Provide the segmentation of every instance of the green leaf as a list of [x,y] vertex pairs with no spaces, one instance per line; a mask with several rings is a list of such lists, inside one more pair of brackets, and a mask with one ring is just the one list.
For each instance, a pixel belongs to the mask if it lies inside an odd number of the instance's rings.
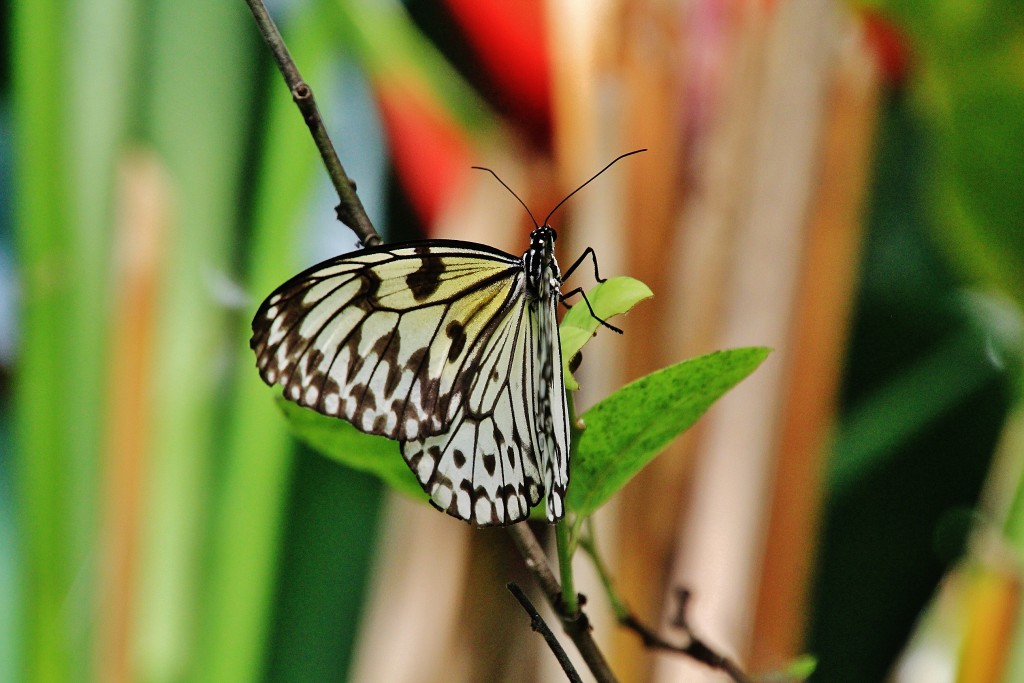
[[790,662],[785,669],[784,673],[788,678],[802,681],[808,678],[813,674],[817,667],[817,658],[809,654],[801,654]]
[[[611,317],[628,312],[636,303],[653,295],[650,289],[641,281],[625,276],[618,276],[598,284],[587,293],[587,299],[597,316],[607,321]],[[563,373],[567,390],[577,390],[579,386],[569,370],[570,361],[594,335],[601,324],[591,313],[585,302],[581,300],[566,313],[560,326],[560,336],[563,364]]]
[[426,494],[402,457],[397,442],[383,437],[363,433],[346,421],[326,416],[293,403],[279,396],[277,401],[289,424],[291,431],[297,438],[326,456],[354,469],[373,474],[398,491],[418,500],[426,500]]
[[750,347],[717,352],[685,361],[645,376],[622,388],[594,406],[581,417],[586,426],[572,459],[568,506],[578,514],[590,515],[623,486],[681,432],[690,427],[718,398],[757,368],[771,351],[766,347]]

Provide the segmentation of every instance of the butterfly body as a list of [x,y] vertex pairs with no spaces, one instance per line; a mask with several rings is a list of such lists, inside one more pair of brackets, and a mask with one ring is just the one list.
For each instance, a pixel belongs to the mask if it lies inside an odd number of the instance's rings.
[[555,230],[543,225],[532,232],[530,246],[521,258],[484,245],[452,240],[435,240],[373,247],[330,259],[295,276],[272,293],[255,314],[251,343],[262,378],[270,385],[281,384],[288,399],[329,416],[343,418],[362,431],[398,440],[404,458],[437,508],[478,526],[510,524],[525,519],[545,494],[548,520],[562,518],[568,477],[569,430],[556,313],[562,279],[554,254]]

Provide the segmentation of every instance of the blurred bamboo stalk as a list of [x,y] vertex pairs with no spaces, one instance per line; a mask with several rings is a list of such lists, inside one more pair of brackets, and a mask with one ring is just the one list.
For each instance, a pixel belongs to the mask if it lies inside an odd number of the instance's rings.
[[207,520],[214,493],[213,466],[224,440],[218,427],[227,317],[223,299],[218,299],[217,281],[231,271],[230,244],[235,224],[245,128],[238,123],[246,119],[251,97],[251,42],[243,39],[251,21],[244,4],[170,0],[154,3],[148,48],[152,57],[140,127],[164,167],[172,200],[157,301],[156,342],[149,374],[153,401],[152,444],[143,495],[145,500],[136,620],[136,676],[156,683],[183,680],[195,672],[202,589]]
[[981,556],[981,561],[963,568],[966,590],[966,606],[965,633],[957,675],[957,683],[1000,683],[1009,679],[1005,677],[1012,654],[1012,647],[1018,626],[1022,589],[1019,563],[1014,559],[1008,562],[1003,558]]
[[986,482],[980,507],[982,514],[977,517],[965,557],[945,576],[915,627],[914,631],[889,676],[891,683],[929,683],[940,678],[965,683],[997,683],[1018,681],[1024,679],[1024,623],[1021,619],[1023,590],[1021,576],[1024,553],[1024,406],[1019,398],[1005,421],[995,457]]
[[[852,287],[859,232],[856,209],[866,179],[865,162],[871,139],[871,102],[836,100],[839,52],[856,29],[851,17],[837,4],[795,0],[769,7],[759,74],[744,86],[757,89],[756,103],[749,115],[750,141],[743,151],[749,183],[732,189],[747,198],[737,209],[729,278],[715,347],[760,342],[776,348],[762,370],[709,411],[697,448],[694,490],[679,541],[674,581],[695,591],[694,621],[713,641],[746,654],[756,641],[759,651],[752,670],[796,654],[779,648],[798,648],[806,597],[810,548],[820,493],[817,487],[785,488],[820,477],[822,442],[838,380],[838,367]],[[868,117],[853,131],[829,132],[830,116],[839,125],[847,107],[856,118]],[[681,662],[661,661],[655,680],[667,680],[692,668]],[[836,135],[850,135],[850,157],[829,158],[838,151],[827,147]],[[854,42],[855,71],[871,70],[871,59],[862,43]],[[846,161],[857,163],[848,186],[836,166]],[[751,605],[764,595],[766,614],[754,615]],[[819,404],[788,403],[807,398],[801,391],[812,391]],[[693,680],[712,680],[706,672],[692,671]],[[744,118],[741,112],[721,112],[724,118]],[[787,545],[784,537],[792,532],[794,545]],[[770,517],[774,499],[777,517]],[[800,384],[813,375],[811,386]]]
[[460,657],[458,667],[448,657],[460,648],[449,648],[464,587],[470,529],[423,505],[392,494],[382,531],[381,555],[377,558],[366,617],[362,626],[350,680],[357,683],[379,681],[452,681],[465,680],[467,661]]
[[793,354],[782,404],[771,507],[765,542],[765,552],[750,644],[750,668],[756,671],[777,670],[801,653],[809,605],[809,592],[824,483],[824,467],[829,432],[835,420],[837,395],[858,274],[863,230],[862,212],[870,177],[879,88],[879,71],[860,27],[851,21],[840,29],[837,61],[828,88],[818,179],[806,228],[805,249],[791,334]]
[[[202,636],[199,647],[197,669],[213,681],[255,681],[265,674],[272,621],[284,513],[292,470],[292,442],[270,392],[254,371],[248,341],[251,331],[249,316],[244,314],[232,330],[232,346],[237,348],[232,414],[225,428],[223,446],[223,477],[212,512],[208,570],[202,605]],[[269,74],[270,95],[255,191],[245,277],[247,291],[257,300],[303,266],[304,210],[312,196],[312,182],[320,168],[309,134],[288,92],[276,74]],[[318,13],[310,8],[287,17],[288,46],[306,78],[316,85],[323,82],[334,53],[329,31]],[[254,33],[251,18],[244,15],[241,28]],[[331,91],[317,89],[321,98]]]
[[65,3],[58,0],[42,0],[12,5],[12,51],[15,143],[14,153],[19,167],[15,176],[17,247],[22,279],[21,339],[15,394],[14,440],[17,454],[16,471],[21,568],[22,636],[19,666],[14,669],[25,680],[60,683],[87,663],[88,645],[76,628],[79,622],[69,598],[72,584],[84,558],[71,550],[82,551],[84,539],[75,539],[71,516],[74,483],[69,471],[71,441],[64,421],[67,415],[62,382],[72,362],[64,322],[69,316],[72,284],[62,275],[72,255],[65,237],[70,222],[66,178],[68,148],[62,103],[65,93]]
[[123,159],[117,193],[119,201],[114,258],[114,300],[111,323],[112,357],[116,359],[108,373],[108,415],[101,466],[103,478],[99,500],[102,508],[99,541],[101,551],[98,589],[97,680],[119,683],[135,680],[132,670],[134,609],[136,605],[140,517],[143,508],[142,483],[146,477],[147,455],[151,449],[152,395],[148,382],[155,338],[156,298],[164,235],[169,217],[168,187],[157,159],[151,154],[140,152]]

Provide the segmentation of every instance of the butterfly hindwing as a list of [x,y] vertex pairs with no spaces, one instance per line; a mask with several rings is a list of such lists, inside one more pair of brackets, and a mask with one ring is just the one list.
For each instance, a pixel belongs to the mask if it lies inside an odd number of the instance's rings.
[[403,455],[437,508],[479,526],[514,523],[527,517],[530,509],[539,502],[544,486],[538,462],[540,447],[528,397],[533,397],[533,329],[525,315],[526,299],[520,296],[517,304],[483,350],[479,368],[469,393],[457,413],[449,431],[418,440],[402,442]]
[[550,522],[559,519],[564,515],[564,499],[568,485],[569,425],[562,367],[560,339],[557,327],[556,300],[551,298],[546,301],[537,301],[531,316],[537,329],[537,357],[535,366],[537,399],[534,404],[541,454],[540,461],[543,479],[547,484],[547,516]]

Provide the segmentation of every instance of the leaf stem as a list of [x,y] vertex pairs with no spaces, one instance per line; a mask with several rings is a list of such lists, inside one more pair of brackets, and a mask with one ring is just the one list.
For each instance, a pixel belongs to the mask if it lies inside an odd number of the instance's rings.
[[557,556],[561,581],[561,600],[567,615],[576,614],[579,610],[579,602],[575,587],[572,569],[572,545],[569,524],[563,518],[555,525]]
[[629,615],[629,609],[617,594],[610,573],[597,550],[592,530],[588,522],[588,529],[587,534],[579,539],[579,545],[590,558],[594,566],[616,618],[620,621]]

